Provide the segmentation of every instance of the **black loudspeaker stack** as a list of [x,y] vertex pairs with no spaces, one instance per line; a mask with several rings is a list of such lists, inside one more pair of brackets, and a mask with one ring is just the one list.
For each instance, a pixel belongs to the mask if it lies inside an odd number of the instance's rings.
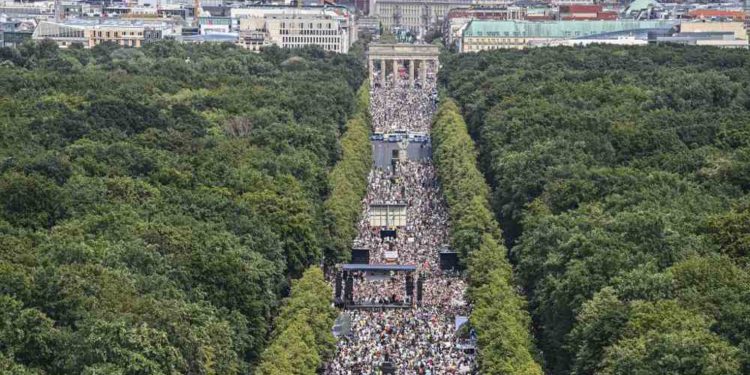
[[406,275],[406,294],[408,297],[413,298],[413,292],[414,287],[413,282],[413,277],[411,273],[410,273]]
[[336,272],[335,285],[335,299],[336,301],[340,300],[341,296],[342,288],[342,276],[340,272]]
[[381,373],[384,375],[391,375],[396,373],[396,368],[393,364],[388,354],[386,354],[384,358],[384,360],[381,366]]

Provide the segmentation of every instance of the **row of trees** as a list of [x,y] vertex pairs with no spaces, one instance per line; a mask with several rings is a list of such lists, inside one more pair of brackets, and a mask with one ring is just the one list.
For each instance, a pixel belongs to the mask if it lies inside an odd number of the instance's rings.
[[328,176],[331,192],[325,203],[326,214],[328,219],[326,223],[327,235],[325,258],[329,264],[334,264],[349,260],[351,253],[351,245],[357,234],[357,223],[361,213],[361,202],[367,190],[367,178],[372,162],[372,147],[369,139],[371,126],[369,111],[369,82],[365,81],[357,93],[355,114],[347,123],[347,129],[341,138],[342,155],[339,161]]
[[[332,307],[333,292],[319,267],[310,267],[299,280],[293,281],[291,292],[275,321],[274,336],[263,354],[257,371],[258,375],[314,374],[334,352],[335,340],[331,331],[336,315],[336,309]],[[356,225],[361,214],[360,203],[367,190],[367,178],[372,158],[372,149],[370,141],[369,85],[366,80],[357,92],[354,115],[346,122],[346,132],[340,137],[341,157],[328,176],[330,194],[324,203],[327,231],[325,253],[325,262],[333,264],[347,260],[351,253],[351,245],[356,235]]]
[[292,282],[291,294],[284,302],[274,322],[274,334],[272,339],[262,356],[260,364],[255,373],[259,375],[290,375],[294,374],[305,375],[315,374],[317,369],[322,366],[324,360],[332,355],[336,343],[331,331],[337,313],[332,304],[332,289],[325,279],[323,272],[319,267],[310,267],[301,278]]
[[494,209],[504,228],[516,274],[528,294],[537,343],[544,354],[546,370],[552,374],[642,374],[646,373],[723,374],[750,373],[750,294],[747,290],[750,193],[750,128],[746,120],[750,114],[750,55],[745,51],[676,46],[618,47],[593,46],[585,48],[549,48],[446,56],[440,78],[452,96],[459,99],[471,134],[479,145],[480,165],[491,185]]
[[[54,43],[40,42],[0,51],[0,372],[47,374],[238,374],[251,372],[263,351],[280,298],[288,292],[288,279],[300,277],[307,268],[322,261],[325,234],[320,229],[326,221],[324,202],[329,193],[328,173],[341,153],[338,140],[356,106],[355,92],[364,79],[364,69],[355,56],[328,54],[319,49],[283,50],[272,48],[257,54],[224,44],[184,45],[172,42],[153,43],[141,49],[125,49],[106,44],[90,49],[58,50]],[[279,338],[288,327],[281,325],[274,331]]]
[[525,301],[514,288],[511,266],[506,256],[507,252],[501,240],[501,231],[491,212],[489,202],[489,190],[476,164],[476,153],[465,123],[455,103],[449,99],[442,102],[436,115],[431,133],[434,146],[434,158],[450,212],[452,226],[451,243],[468,267],[469,282],[468,299],[473,305],[470,321],[478,333],[479,354],[478,358],[480,373],[485,374],[542,375],[541,366],[536,362],[530,329],[530,320]]

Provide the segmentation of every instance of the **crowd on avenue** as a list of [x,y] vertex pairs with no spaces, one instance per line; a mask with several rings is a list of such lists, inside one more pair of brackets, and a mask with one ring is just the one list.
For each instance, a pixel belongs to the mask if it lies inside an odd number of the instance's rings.
[[[434,79],[430,79],[426,84],[414,88],[410,87],[407,80],[400,80],[396,87],[384,86],[386,87],[377,86],[372,89],[370,101],[370,112],[373,124],[373,131],[377,133],[390,133],[399,131],[422,132],[429,132],[433,114],[436,109],[437,92]],[[428,76],[433,77],[432,72]]]
[[353,290],[354,303],[399,305],[410,302],[406,296],[405,281],[404,275],[395,275],[383,277],[367,277],[361,273],[354,275]]
[[326,369],[327,374],[357,375],[362,374],[379,374],[387,356],[395,369],[396,374],[436,375],[445,374],[470,374],[474,372],[474,355],[465,352],[456,345],[453,317],[455,313],[450,310],[434,307],[421,307],[412,309],[362,310],[353,310],[349,312],[352,320],[352,335],[340,340],[335,359],[329,363]]
[[[352,321],[350,331],[339,338],[335,356],[326,366],[325,373],[329,375],[368,375],[381,374],[389,368],[397,375],[475,374],[474,353],[460,346],[455,322],[456,316],[468,316],[469,310],[463,295],[466,288],[464,280],[456,273],[441,271],[439,267],[439,252],[449,240],[449,223],[447,207],[442,195],[433,163],[430,159],[400,161],[387,168],[373,168],[369,176],[367,194],[362,202],[363,213],[354,247],[369,249],[371,264],[395,264],[416,266],[416,272],[407,278],[406,273],[394,273],[379,275],[354,274],[353,297],[355,304],[384,305],[380,308],[352,309],[346,312]],[[434,86],[410,88],[407,83],[394,87],[376,87],[371,92],[373,127],[376,131],[428,131],[435,108]],[[395,237],[381,237],[381,227],[371,225],[369,218],[371,205],[397,204],[406,206],[406,225],[397,227]],[[413,295],[407,295],[405,285],[407,280],[414,282]],[[417,279],[422,283],[422,300],[417,302]]]
[[[364,214],[359,224],[358,238],[354,241],[356,246],[369,248],[372,263],[387,263],[385,256],[386,251],[397,251],[399,263],[416,265],[423,271],[438,272],[438,259],[436,251],[446,244],[448,240],[449,226],[447,209],[437,182],[436,170],[430,160],[414,161],[408,160],[387,169],[372,168],[370,175],[368,192],[363,202]],[[379,227],[370,226],[369,216],[370,210],[372,204],[406,204],[407,225],[399,229],[395,238],[381,239]]]

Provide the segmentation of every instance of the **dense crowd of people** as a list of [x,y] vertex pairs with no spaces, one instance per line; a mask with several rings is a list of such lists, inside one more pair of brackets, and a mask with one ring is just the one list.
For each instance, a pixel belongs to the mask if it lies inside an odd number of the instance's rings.
[[364,304],[375,304],[398,305],[411,302],[411,298],[406,296],[405,281],[404,275],[397,275],[395,274],[384,277],[368,276],[361,272],[354,275],[353,290],[353,298],[355,303]]
[[466,284],[462,277],[453,277],[446,275],[438,275],[424,280],[422,305],[457,308],[463,308],[464,311],[467,311],[466,304],[464,297],[464,292],[466,289]]
[[[423,271],[433,272],[438,271],[438,258],[437,251],[447,243],[448,239],[449,226],[447,209],[437,182],[436,170],[430,160],[413,161],[407,160],[392,168],[383,169],[373,168],[370,174],[368,193],[363,202],[364,214],[359,224],[358,236],[355,242],[355,247],[369,248],[371,263],[388,263],[391,259],[385,259],[386,251],[396,251],[398,255],[398,263],[416,265]],[[381,238],[380,233],[381,228],[370,226],[369,213],[372,204],[406,204],[406,226],[397,229],[395,238]]]
[[[385,275],[354,273],[353,299],[358,308],[348,311],[352,324],[348,334],[340,336],[335,356],[326,366],[325,373],[331,375],[369,375],[382,373],[384,364],[390,363],[395,374],[404,375],[471,374],[475,372],[473,352],[460,346],[455,323],[456,316],[467,316],[470,310],[464,299],[465,283],[458,273],[440,271],[438,251],[447,246],[449,231],[448,211],[439,186],[435,169],[430,159],[400,161],[387,168],[373,168],[369,176],[368,192],[362,202],[363,216],[359,224],[354,247],[369,249],[371,264],[395,264],[416,266],[416,272],[407,279],[405,273],[392,273]],[[434,85],[412,88],[403,82],[395,87],[375,87],[371,93],[373,125],[375,131],[413,131],[428,132],[435,107]],[[406,206],[406,225],[395,228],[395,237],[381,237],[381,229],[392,229],[371,225],[370,218],[371,205],[395,204]],[[406,295],[406,280],[414,282],[413,295]],[[422,283],[422,299],[418,301],[416,295],[418,280]],[[369,305],[370,309],[361,308],[363,304]]]
[[352,322],[352,334],[340,340],[335,360],[330,362],[326,369],[326,374],[357,375],[364,374],[368,375],[381,373],[381,367],[387,358],[393,365],[396,374],[434,375],[449,374],[469,374],[474,372],[474,355],[466,352],[456,345],[454,330],[454,311],[433,307],[420,307],[409,309],[365,310],[353,310],[349,312]]
[[[399,131],[422,132],[429,132],[432,116],[436,109],[437,92],[434,80],[430,79],[426,84],[420,84],[413,87],[409,86],[408,80],[399,80],[399,84],[394,87],[390,85],[390,77],[386,87],[376,86],[372,88],[370,102],[370,112],[372,119],[374,132],[381,133],[390,133]],[[428,73],[431,78],[433,73]]]

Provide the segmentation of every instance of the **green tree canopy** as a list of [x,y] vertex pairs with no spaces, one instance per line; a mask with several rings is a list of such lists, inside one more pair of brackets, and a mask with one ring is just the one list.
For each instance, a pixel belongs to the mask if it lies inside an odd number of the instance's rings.
[[[126,49],[113,45],[58,50],[53,42],[27,43],[16,49],[0,48],[0,365],[0,372],[39,374],[247,374],[256,366],[274,328],[273,316],[286,313],[280,301],[288,292],[289,280],[300,277],[309,266],[321,262],[327,248],[328,198],[334,187],[328,171],[343,157],[366,157],[353,150],[360,144],[340,137],[347,128],[366,127],[361,100],[355,94],[366,76],[357,56],[331,54],[315,48],[295,50],[270,49],[258,54],[226,44],[187,45],[169,41],[149,44],[140,49]],[[307,324],[297,326],[290,342],[303,343],[321,353],[301,361],[314,369],[331,347],[330,339],[321,330],[331,312],[318,305]]]
[[[501,224],[520,285],[528,294],[533,328],[549,374],[749,373],[750,367],[749,335],[740,315],[747,313],[750,302],[742,288],[747,261],[748,155],[750,134],[747,120],[749,113],[750,55],[741,51],[711,48],[661,45],[640,47],[592,46],[585,48],[539,48],[522,51],[491,51],[475,54],[443,55],[439,78],[467,121],[466,127],[478,146],[479,166],[490,185],[491,208]],[[632,330],[634,305],[654,306],[656,316],[684,316],[686,325],[674,330]],[[464,177],[466,188],[457,191],[469,195],[472,178]],[[462,241],[476,249],[475,240],[469,237]],[[451,199],[451,187],[446,185],[446,196]]]

